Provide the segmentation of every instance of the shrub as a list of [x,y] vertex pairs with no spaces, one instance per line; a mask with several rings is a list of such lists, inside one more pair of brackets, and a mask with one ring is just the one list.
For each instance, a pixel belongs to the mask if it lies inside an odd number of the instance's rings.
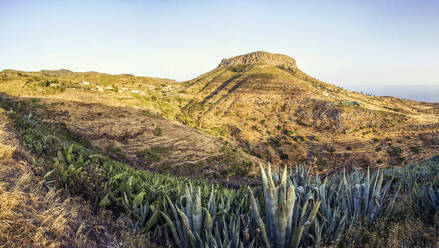
[[124,153],[122,152],[121,148],[117,147],[115,147],[111,144],[106,147],[105,148],[106,151],[114,156],[119,159],[123,159],[122,160],[126,159],[126,157]]
[[156,127],[152,132],[155,136],[162,136],[162,129],[160,127]]
[[165,147],[158,146],[154,146],[149,149],[146,149],[138,151],[136,153],[137,158],[141,160],[142,164],[146,165],[150,165],[153,163],[160,162],[161,160],[161,154],[167,153],[169,150],[169,148]]
[[269,139],[269,143],[273,146],[278,147],[282,146],[282,141],[280,139],[276,137],[273,137]]
[[355,101],[354,101],[343,101],[338,104],[342,106],[346,106],[357,107],[361,105],[357,102]]
[[251,129],[256,131],[259,132],[260,131],[258,127],[256,125],[252,125],[254,126],[251,126]]
[[420,152],[419,148],[415,146],[411,146],[410,149],[412,152],[418,154]]
[[284,134],[291,137],[294,136],[295,132],[292,130],[284,130]]
[[298,124],[306,127],[310,127],[311,125],[312,124],[308,123],[301,119],[297,120],[297,122]]
[[281,151],[279,158],[280,156],[280,159],[284,160],[288,159],[289,155],[288,157],[288,154],[286,154],[282,152]]
[[399,147],[390,147],[387,151],[390,156],[398,157],[402,154],[403,150]]

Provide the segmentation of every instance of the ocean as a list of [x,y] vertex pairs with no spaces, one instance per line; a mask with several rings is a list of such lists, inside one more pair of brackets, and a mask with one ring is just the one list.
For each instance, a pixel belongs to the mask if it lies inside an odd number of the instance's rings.
[[427,85],[353,85],[345,86],[342,88],[352,91],[367,93],[377,96],[391,96],[406,99],[418,101],[429,102],[439,102],[439,85],[434,85],[431,84]]

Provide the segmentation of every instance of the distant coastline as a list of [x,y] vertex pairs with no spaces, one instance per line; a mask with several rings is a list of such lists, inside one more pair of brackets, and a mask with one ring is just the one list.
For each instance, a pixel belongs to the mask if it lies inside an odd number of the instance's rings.
[[391,96],[411,100],[426,102],[439,102],[439,85],[434,85],[430,84],[428,85],[424,85],[420,84],[421,85],[359,85],[349,85],[343,86],[343,88],[352,91],[367,93],[377,96]]

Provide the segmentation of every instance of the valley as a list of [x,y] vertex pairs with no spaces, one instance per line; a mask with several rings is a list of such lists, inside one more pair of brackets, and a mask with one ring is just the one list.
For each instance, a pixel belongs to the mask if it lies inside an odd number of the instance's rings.
[[[1,72],[0,90],[16,100],[28,102],[45,123],[64,128],[87,141],[94,147],[122,161],[156,171],[188,176],[195,173],[214,178],[229,178],[254,177],[257,173],[254,165],[261,163],[293,166],[304,163],[310,165],[314,173],[327,173],[342,168],[400,166],[405,163],[420,162],[439,154],[439,104],[418,102],[390,97],[377,97],[348,91],[310,77],[298,68],[294,59],[287,56],[265,52],[257,52],[222,60],[217,68],[194,79],[185,82],[128,75],[112,75],[93,72],[79,73],[64,70],[54,71],[24,72],[9,70]],[[239,168],[247,164],[245,169]]]

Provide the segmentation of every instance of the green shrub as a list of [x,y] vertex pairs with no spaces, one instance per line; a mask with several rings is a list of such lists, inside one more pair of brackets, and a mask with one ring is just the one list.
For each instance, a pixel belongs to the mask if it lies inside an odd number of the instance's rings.
[[281,160],[285,160],[288,159],[289,155],[288,157],[288,154],[286,154],[282,152],[281,152],[279,156]]
[[390,156],[393,156],[397,157],[401,155],[403,151],[402,148],[398,147],[390,147],[387,151]]
[[419,154],[420,151],[418,147],[414,146],[411,146],[410,149],[413,153]]
[[122,149],[118,147],[114,147],[111,143],[110,145],[106,146],[105,149],[107,152],[113,155],[119,159],[123,159],[122,160],[126,159],[126,157],[122,150],[120,150]]
[[240,72],[244,72],[248,67],[248,65],[242,64],[236,64],[238,65],[230,66],[229,69],[230,71],[239,73]]
[[351,107],[359,107],[360,105],[358,102],[354,101],[343,101],[339,103],[339,105]]
[[312,125],[304,120],[300,119],[298,120],[297,121],[298,124],[306,127],[310,127]]
[[152,132],[155,136],[162,136],[162,129],[160,127],[156,127]]
[[148,149],[141,150],[136,152],[136,155],[139,160],[141,160],[141,163],[145,165],[150,165],[153,163],[160,162],[161,160],[161,155],[166,153],[170,150],[169,149],[168,147],[155,146]]
[[251,126],[251,129],[256,131],[259,132],[260,131],[258,127],[256,125],[252,125],[254,126]]
[[295,132],[292,130],[284,130],[284,134],[291,137],[294,136]]

